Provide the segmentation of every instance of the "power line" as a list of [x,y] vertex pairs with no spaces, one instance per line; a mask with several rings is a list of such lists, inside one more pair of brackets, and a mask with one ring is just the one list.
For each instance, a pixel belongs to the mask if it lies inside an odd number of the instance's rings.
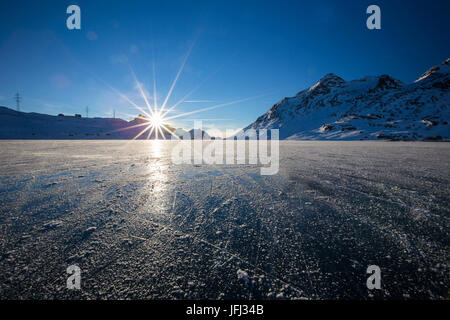
[[20,111],[20,104],[21,98],[19,93],[16,93],[15,98],[17,109],[17,111]]

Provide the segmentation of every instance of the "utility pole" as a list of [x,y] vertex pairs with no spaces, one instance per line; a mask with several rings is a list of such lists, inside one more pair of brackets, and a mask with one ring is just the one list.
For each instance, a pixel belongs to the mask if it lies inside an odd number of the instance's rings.
[[87,105],[86,107],[86,118],[88,118],[89,111],[89,107]]
[[21,98],[19,93],[16,93],[15,98],[17,109],[17,111],[20,111],[20,104]]

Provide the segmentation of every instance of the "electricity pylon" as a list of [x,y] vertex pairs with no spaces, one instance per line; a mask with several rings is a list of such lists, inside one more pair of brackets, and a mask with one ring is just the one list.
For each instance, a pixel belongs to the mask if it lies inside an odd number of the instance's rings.
[[20,104],[21,98],[19,93],[16,93],[15,98],[17,109],[17,111],[20,111]]

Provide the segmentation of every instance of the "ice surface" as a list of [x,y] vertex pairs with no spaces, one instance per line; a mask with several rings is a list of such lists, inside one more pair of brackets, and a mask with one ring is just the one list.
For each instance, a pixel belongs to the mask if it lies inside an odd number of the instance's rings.
[[[313,142],[281,141],[280,146],[280,172],[273,176],[260,176],[258,167],[253,165],[172,165],[170,154],[173,142],[151,141],[2,141],[0,180],[0,298],[141,299],[264,299],[421,298],[446,299],[449,287],[449,172],[450,145],[446,143],[360,142]],[[366,287],[367,266],[377,264],[382,270],[382,290],[369,291]],[[66,267],[74,264],[81,268],[81,291],[66,290]]]

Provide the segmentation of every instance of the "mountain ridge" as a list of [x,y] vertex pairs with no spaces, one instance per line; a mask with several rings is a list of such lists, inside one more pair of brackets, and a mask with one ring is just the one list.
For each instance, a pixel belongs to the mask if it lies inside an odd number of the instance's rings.
[[276,103],[269,110],[235,136],[242,139],[248,129],[280,129],[280,139],[299,140],[450,140],[450,128],[448,124],[450,116],[450,58],[438,65],[428,70],[412,83],[404,83],[386,74],[375,76],[367,76],[360,79],[348,81],[332,73],[327,74],[309,88],[302,90],[292,97],[286,97]]
[[[156,138],[156,133],[154,130],[149,137],[149,131],[140,134],[146,127],[146,120],[144,116],[140,115],[134,119],[129,121],[118,118],[84,118],[80,115],[67,115],[59,114],[58,116],[38,113],[34,112],[23,112],[14,110],[4,106],[0,106],[0,140],[34,139],[51,140],[49,139],[62,140],[91,140],[110,139],[127,140],[136,139],[140,140],[145,139],[152,139]],[[196,140],[199,136],[204,139],[216,139],[203,130],[199,134],[198,129],[192,129],[187,131],[181,128],[171,128],[175,130],[173,134],[182,139],[186,136]],[[172,139],[170,134],[164,130],[164,138],[159,131],[158,138]]]
[[[146,126],[137,126],[143,123],[142,119],[138,117],[133,120],[128,121],[118,118],[86,118],[79,116],[65,115],[61,114],[57,116],[32,112],[20,112],[4,106],[0,106],[0,139],[4,140],[9,139],[13,140],[18,139],[63,139],[122,139],[132,139],[138,135]],[[147,139],[147,132],[136,138],[139,139]],[[170,139],[170,134],[165,136]]]

